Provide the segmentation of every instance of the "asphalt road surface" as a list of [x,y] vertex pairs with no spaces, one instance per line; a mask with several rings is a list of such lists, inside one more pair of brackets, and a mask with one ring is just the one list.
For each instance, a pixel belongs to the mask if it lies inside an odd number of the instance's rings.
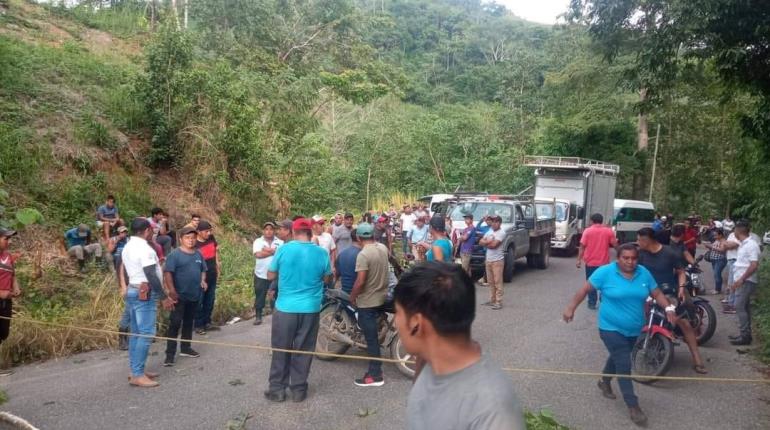
[[[366,363],[357,361],[313,362],[308,399],[303,403],[270,404],[261,394],[267,385],[269,356],[266,352],[201,345],[195,347],[202,355],[199,359],[180,358],[174,368],[162,368],[163,346],[160,342],[153,345],[147,368],[160,372],[160,388],[138,389],[127,384],[127,353],[118,351],[99,351],[17,368],[16,374],[0,379],[11,400],[1,408],[24,418],[43,429],[184,429],[224,429],[247,416],[244,429],[396,429],[405,427],[405,411],[410,382],[391,365],[385,364],[386,385],[378,388],[355,388],[352,380],[364,374]],[[504,309],[497,311],[479,307],[473,334],[488,355],[505,367],[555,369],[600,372],[607,354],[597,334],[595,313],[582,305],[571,324],[560,322],[561,311],[583,280],[583,271],[574,267],[574,258],[552,258],[549,270],[530,269],[520,263],[512,283],[505,286]],[[728,384],[665,381],[649,386],[636,385],[642,408],[649,415],[649,428],[670,429],[770,429],[770,385]],[[510,373],[524,407],[534,410],[549,408],[561,422],[575,429],[619,429],[632,427],[622,400],[607,400],[601,396],[592,377]],[[718,313],[717,335],[701,350],[712,377],[761,378],[760,367],[748,354],[738,354],[726,337],[736,332],[736,316]],[[270,318],[259,328],[246,321],[207,335],[206,340],[269,345]],[[669,376],[695,376],[685,344],[675,347],[675,362]],[[478,302],[487,301],[488,289],[478,288]],[[718,296],[709,297],[715,303]]]

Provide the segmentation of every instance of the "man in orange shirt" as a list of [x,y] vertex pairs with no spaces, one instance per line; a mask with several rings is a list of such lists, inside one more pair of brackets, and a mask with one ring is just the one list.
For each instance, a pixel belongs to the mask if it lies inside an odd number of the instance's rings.
[[[609,248],[617,246],[617,240],[613,231],[607,226],[603,225],[603,215],[596,213],[591,216],[592,225],[583,232],[580,243],[579,253],[576,265],[577,269],[581,267],[581,263],[585,262],[586,279],[588,279],[598,267],[609,264],[610,260],[609,253]],[[596,310],[598,296],[596,290],[592,289],[588,295],[588,309]]]

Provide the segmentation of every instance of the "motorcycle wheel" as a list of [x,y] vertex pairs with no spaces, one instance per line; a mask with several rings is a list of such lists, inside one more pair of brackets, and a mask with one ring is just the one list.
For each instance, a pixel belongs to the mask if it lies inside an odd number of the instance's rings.
[[415,357],[407,352],[400,338],[400,336],[396,335],[390,344],[390,354],[391,358],[400,360],[401,362],[395,364],[400,373],[410,378],[413,378],[415,374],[415,363],[406,363],[406,361],[414,361]]
[[[319,326],[316,345],[316,352],[336,354],[344,354],[349,349],[350,345],[334,340],[330,334],[341,329],[346,330],[351,324],[350,318],[344,310],[339,311],[340,322],[336,319],[337,313],[334,306],[329,306],[321,311]],[[332,361],[338,357],[321,356],[320,355],[315,357],[323,361]]]
[[698,301],[692,304],[695,306],[695,314],[691,318],[691,323],[695,331],[698,345],[703,345],[713,337],[717,326],[717,320],[716,313],[708,301]]
[[[674,350],[673,342],[668,338],[658,333],[652,334],[649,339],[645,350],[644,345],[645,340],[649,335],[644,332],[637,340],[632,350],[631,354],[632,374],[646,376],[662,376],[666,374],[670,368],[673,362]],[[653,384],[658,379],[648,378],[633,378],[634,381],[644,384]]]

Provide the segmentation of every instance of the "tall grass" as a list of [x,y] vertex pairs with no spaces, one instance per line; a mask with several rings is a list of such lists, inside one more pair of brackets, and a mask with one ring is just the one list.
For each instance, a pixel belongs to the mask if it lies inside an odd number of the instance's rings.
[[407,204],[414,204],[419,196],[414,195],[409,193],[405,193],[396,191],[385,195],[375,197],[370,204],[371,208],[366,209],[374,209],[378,211],[387,211],[393,205],[399,212],[403,206]]
[[251,253],[251,242],[226,233],[217,237],[222,268],[222,272],[218,282],[216,301],[212,319],[219,323],[223,323],[235,316],[246,317],[250,316],[254,304],[253,281],[253,273],[255,261]]
[[131,37],[147,32],[149,28],[149,24],[144,14],[145,10],[144,5],[139,2],[133,4],[126,2],[126,4],[115,8],[107,8],[95,9],[87,4],[81,4],[74,7],[67,7],[62,2],[50,8],[53,12],[61,16],[69,18],[79,22],[89,27],[106,31],[121,37]]

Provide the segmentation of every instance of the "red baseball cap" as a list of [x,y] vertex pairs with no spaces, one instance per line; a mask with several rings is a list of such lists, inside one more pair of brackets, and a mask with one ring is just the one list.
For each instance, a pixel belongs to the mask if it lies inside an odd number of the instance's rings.
[[305,218],[298,218],[293,221],[292,226],[292,230],[296,231],[299,230],[310,230],[312,229],[312,225],[311,220],[309,220]]
[[316,215],[312,217],[312,223],[314,224],[318,224],[323,225],[325,222],[326,221],[324,217],[320,215]]

